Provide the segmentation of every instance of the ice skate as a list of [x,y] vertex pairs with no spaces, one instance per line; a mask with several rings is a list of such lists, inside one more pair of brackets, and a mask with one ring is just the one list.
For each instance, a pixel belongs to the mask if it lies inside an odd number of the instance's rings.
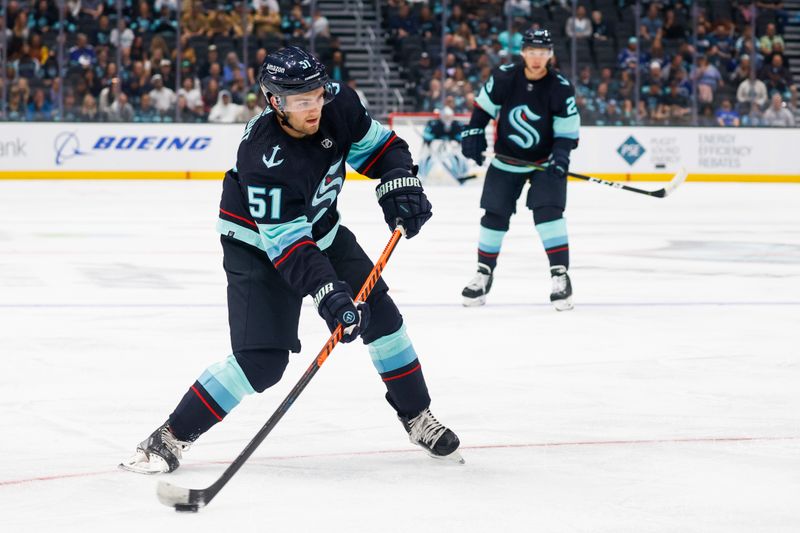
[[165,423],[138,445],[135,454],[126,461],[120,463],[119,468],[141,474],[148,474],[169,473],[179,468],[183,452],[189,449],[191,443],[178,440],[172,433],[167,424]]
[[440,423],[432,414],[427,407],[414,418],[398,417],[409,435],[410,442],[424,448],[430,456],[437,459],[444,459],[463,464],[464,461],[458,450],[460,441],[454,432]]
[[493,280],[493,273],[491,268],[485,264],[479,263],[477,272],[475,276],[462,291],[463,303],[464,306],[479,306],[486,304],[486,296],[489,292],[491,288]]
[[557,311],[567,311],[573,309],[572,296],[572,289],[570,279],[568,275],[566,267],[562,266],[551,266],[552,286],[550,298],[552,303]]

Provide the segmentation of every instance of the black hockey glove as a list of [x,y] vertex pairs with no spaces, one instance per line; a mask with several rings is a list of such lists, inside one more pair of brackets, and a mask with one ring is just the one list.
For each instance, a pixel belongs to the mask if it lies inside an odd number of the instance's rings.
[[483,164],[484,160],[483,152],[487,150],[487,142],[484,128],[472,128],[463,131],[461,137],[462,154],[467,158],[474,160],[479,166]]
[[569,152],[562,150],[554,149],[549,159],[548,166],[545,171],[545,174],[549,177],[558,179],[565,178],[567,174],[569,165]]
[[334,281],[323,285],[313,296],[314,303],[319,313],[326,322],[329,329],[332,333],[340,323],[343,327],[344,331],[341,342],[348,343],[356,339],[369,324],[370,312],[368,304],[364,302],[356,304],[352,298],[352,291],[347,283],[340,281]]
[[405,228],[406,238],[410,238],[416,235],[422,227],[432,216],[432,207],[425,194],[419,177],[408,175],[406,170],[394,177],[390,177],[394,171],[387,176],[383,178],[382,183],[375,189],[378,201],[383,210],[385,220],[391,230],[395,229],[399,219]]

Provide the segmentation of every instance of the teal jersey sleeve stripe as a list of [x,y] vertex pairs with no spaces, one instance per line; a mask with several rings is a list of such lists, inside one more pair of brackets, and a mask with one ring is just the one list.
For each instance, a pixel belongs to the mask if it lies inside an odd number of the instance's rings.
[[377,121],[373,119],[369,129],[362,139],[352,144],[350,151],[347,158],[347,163],[356,169],[361,168],[375,150],[383,146],[392,133]]
[[277,258],[290,246],[304,237],[312,239],[312,224],[308,221],[307,217],[304,215],[289,222],[278,224],[257,224],[259,229],[264,248],[269,258],[273,261]]
[[578,139],[578,134],[580,126],[580,117],[577,113],[567,117],[554,116],[553,125],[554,137],[559,137],[571,139]]
[[219,234],[233,238],[245,243],[256,247],[266,252],[266,250],[261,237],[258,232],[243,227],[226,220],[220,219],[217,220],[216,229]]
[[484,86],[479,93],[479,94],[475,101],[483,110],[494,118],[497,118],[499,111],[501,106],[494,103],[489,96],[485,86]]

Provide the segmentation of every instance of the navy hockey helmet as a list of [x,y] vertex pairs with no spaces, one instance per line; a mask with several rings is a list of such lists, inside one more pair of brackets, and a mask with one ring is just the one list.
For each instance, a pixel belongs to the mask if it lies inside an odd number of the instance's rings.
[[529,29],[523,34],[522,48],[530,47],[537,48],[545,48],[551,50],[553,49],[553,43],[550,31],[546,29]]
[[324,103],[331,101],[334,95],[329,85],[329,79],[324,66],[317,58],[305,49],[295,46],[287,46],[268,55],[261,67],[259,75],[259,83],[269,105],[271,96],[277,96],[282,107],[286,96],[310,92],[321,87],[325,88]]

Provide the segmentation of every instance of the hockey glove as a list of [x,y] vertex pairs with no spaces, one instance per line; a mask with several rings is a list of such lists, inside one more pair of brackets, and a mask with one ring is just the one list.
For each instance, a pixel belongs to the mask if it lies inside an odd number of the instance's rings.
[[326,322],[329,329],[332,333],[340,323],[344,329],[341,342],[348,343],[356,339],[368,325],[370,314],[369,306],[366,302],[355,303],[352,298],[352,291],[347,283],[340,281],[335,281],[323,285],[313,296],[314,303],[319,313]]
[[483,164],[484,160],[483,152],[487,150],[487,144],[485,132],[484,128],[472,128],[463,131],[461,138],[462,154],[466,157],[475,161],[479,166]]
[[554,149],[549,159],[549,164],[545,171],[546,175],[549,177],[560,179],[566,177],[569,165],[569,152],[564,150]]
[[416,235],[422,227],[432,216],[432,207],[423,190],[420,179],[416,176],[402,175],[391,177],[391,172],[376,189],[378,201],[383,210],[385,220],[391,230],[395,229],[399,219],[405,228],[406,238],[410,238]]

